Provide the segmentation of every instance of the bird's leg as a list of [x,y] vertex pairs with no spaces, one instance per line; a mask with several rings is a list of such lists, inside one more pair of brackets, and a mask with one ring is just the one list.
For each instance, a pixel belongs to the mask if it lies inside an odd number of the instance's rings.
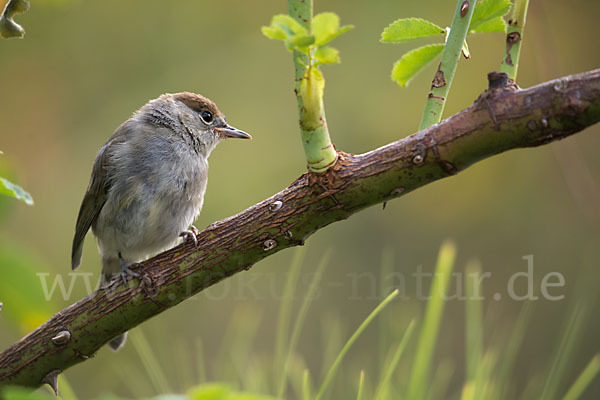
[[119,260],[121,269],[121,277],[123,281],[123,282],[126,286],[127,278],[129,276],[139,278],[140,276],[141,275],[131,270],[130,267],[134,265],[137,265],[139,263],[127,263],[122,257],[120,251],[118,255],[119,256]]
[[198,244],[197,236],[199,233],[198,229],[193,225],[190,225],[190,229],[182,231],[179,236],[183,238],[184,243],[191,239],[196,247]]

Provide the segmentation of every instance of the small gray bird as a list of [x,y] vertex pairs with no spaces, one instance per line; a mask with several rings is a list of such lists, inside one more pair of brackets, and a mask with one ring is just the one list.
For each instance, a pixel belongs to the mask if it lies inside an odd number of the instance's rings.
[[[77,268],[80,263],[85,235],[90,228],[96,237],[102,260],[102,274],[104,283],[115,274],[121,274],[125,282],[128,275],[137,276],[129,267],[174,245],[181,236],[197,241],[195,234],[188,229],[200,213],[207,184],[208,158],[211,152],[220,141],[227,137],[249,139],[250,135],[227,124],[225,117],[213,102],[203,96],[187,92],[172,94],[165,94],[147,103],[118,128],[99,152],[94,163],[90,181],[79,211],[72,248],[72,269]],[[115,351],[124,344],[126,333],[108,344]]]

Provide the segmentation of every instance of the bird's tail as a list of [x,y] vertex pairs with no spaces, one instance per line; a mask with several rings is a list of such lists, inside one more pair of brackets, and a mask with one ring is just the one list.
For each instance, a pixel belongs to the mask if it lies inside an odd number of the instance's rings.
[[[111,257],[102,257],[102,279],[101,286],[103,286],[109,281],[110,281],[114,274],[117,274],[121,272],[121,263],[119,258]],[[127,337],[127,331],[119,336],[113,339],[107,344],[110,349],[116,352],[121,349],[124,345],[126,341]]]

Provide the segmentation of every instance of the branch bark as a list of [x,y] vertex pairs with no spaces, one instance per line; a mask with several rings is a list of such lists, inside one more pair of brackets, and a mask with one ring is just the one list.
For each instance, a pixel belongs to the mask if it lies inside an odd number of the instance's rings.
[[339,152],[339,162],[324,174],[304,174],[282,191],[234,216],[212,224],[198,235],[199,246],[180,245],[139,265],[141,279],[126,286],[116,279],[108,288],[101,289],[58,313],[36,330],[0,354],[0,387],[10,384],[35,387],[52,380],[60,372],[93,356],[95,352],[111,339],[206,288],[231,275],[247,269],[260,260],[285,248],[303,244],[307,237],[328,224],[347,218],[355,212],[378,203],[391,200],[436,180],[456,174],[477,161],[511,149],[537,146],[567,137],[600,120],[600,69],[547,82],[525,90],[507,87],[487,90],[469,108],[425,130],[361,155]]

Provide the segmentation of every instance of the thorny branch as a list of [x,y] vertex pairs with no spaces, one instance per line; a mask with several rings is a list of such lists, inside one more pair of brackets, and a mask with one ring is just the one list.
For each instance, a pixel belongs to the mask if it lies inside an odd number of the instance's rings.
[[128,281],[127,287],[116,279],[108,289],[101,289],[61,311],[40,327],[0,354],[0,387],[10,384],[37,387],[45,382],[56,388],[56,376],[62,371],[93,356],[102,346],[113,338],[204,289],[233,274],[247,269],[260,260],[286,248],[303,244],[307,237],[328,224],[345,219],[361,209],[393,199],[436,180],[458,173],[477,161],[511,149],[536,146],[562,139],[600,121],[600,69],[547,82],[525,90],[496,84],[482,94],[472,106],[441,122],[415,134],[359,156],[338,151],[339,161],[324,174],[304,174],[282,191],[234,216],[212,224],[198,235],[199,247],[188,244],[179,246],[156,256],[140,265],[141,280]]

